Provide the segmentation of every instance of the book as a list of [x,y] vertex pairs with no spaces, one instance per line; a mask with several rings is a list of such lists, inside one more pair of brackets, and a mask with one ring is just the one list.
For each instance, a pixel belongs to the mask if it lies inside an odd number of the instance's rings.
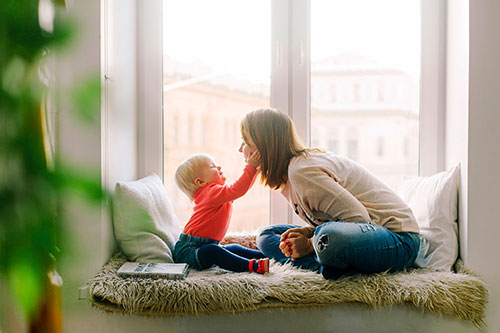
[[149,263],[129,262],[125,262],[117,271],[118,276],[124,278],[141,278],[164,279],[184,279],[187,275],[189,267],[186,263]]

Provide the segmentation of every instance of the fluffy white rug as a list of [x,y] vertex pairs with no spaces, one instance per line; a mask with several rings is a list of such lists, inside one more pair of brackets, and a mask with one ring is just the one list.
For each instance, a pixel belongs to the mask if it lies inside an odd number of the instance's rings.
[[419,308],[440,314],[447,314],[460,319],[472,321],[478,328],[483,322],[487,297],[487,290],[482,280],[460,265],[457,273],[437,272],[419,269],[407,272],[390,274],[358,275],[342,278],[336,281],[326,280],[319,274],[271,261],[270,269],[271,273],[264,275],[252,273],[233,273],[218,268],[201,271],[191,270],[187,278],[182,280],[124,279],[117,276],[116,271],[126,260],[123,255],[117,254],[111,258],[88,284],[93,305],[107,310],[144,315],[209,314],[221,312],[238,312],[270,307],[285,307],[318,306],[346,302],[358,302],[377,307],[406,302],[411,303]]

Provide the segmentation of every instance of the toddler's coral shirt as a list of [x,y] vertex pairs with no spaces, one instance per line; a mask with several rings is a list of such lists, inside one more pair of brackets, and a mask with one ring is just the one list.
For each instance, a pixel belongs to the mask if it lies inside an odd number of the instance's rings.
[[231,185],[208,184],[199,189],[193,196],[193,200],[195,204],[192,215],[184,228],[183,233],[188,235],[221,241],[227,232],[232,211],[232,202],[246,193],[254,182],[256,174],[256,168],[246,164],[242,175]]

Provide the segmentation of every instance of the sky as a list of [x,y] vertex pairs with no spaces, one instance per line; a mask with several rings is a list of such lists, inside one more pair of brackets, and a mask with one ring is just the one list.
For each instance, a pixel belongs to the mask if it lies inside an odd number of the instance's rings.
[[[218,71],[225,71],[237,77],[253,81],[268,82],[270,74],[271,20],[271,0],[164,0],[164,53],[180,61],[204,64]],[[386,65],[401,69],[418,79],[420,52],[420,0],[311,0],[311,62],[340,53],[354,52]]]

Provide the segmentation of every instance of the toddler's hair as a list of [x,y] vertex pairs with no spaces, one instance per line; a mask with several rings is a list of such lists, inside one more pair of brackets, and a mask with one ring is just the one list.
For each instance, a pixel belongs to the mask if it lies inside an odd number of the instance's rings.
[[197,178],[199,171],[200,167],[204,161],[213,159],[210,155],[201,153],[191,156],[182,162],[178,167],[175,173],[175,181],[178,187],[192,200],[195,193],[198,189],[198,187],[195,183],[195,179]]

